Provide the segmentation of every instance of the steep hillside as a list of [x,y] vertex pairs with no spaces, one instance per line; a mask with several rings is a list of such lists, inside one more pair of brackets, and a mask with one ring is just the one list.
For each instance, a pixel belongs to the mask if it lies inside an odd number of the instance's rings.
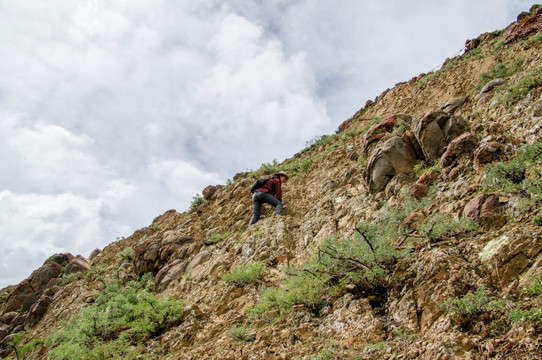
[[[21,284],[0,292],[0,355],[7,358],[50,359],[116,358],[185,359],[542,359],[542,132],[542,7],[535,6],[506,28],[466,42],[466,53],[446,61],[441,69],[396,85],[371,101],[340,126],[336,134],[315,138],[307,148],[279,164],[265,164],[253,173],[239,173],[229,184],[208,186],[186,214],[171,210],[153,220],[152,224],[88,257],[55,254]],[[290,179],[284,186],[285,216],[275,216],[271,207],[265,208],[259,222],[247,228],[251,213],[250,187],[256,178],[282,169],[290,173]]]

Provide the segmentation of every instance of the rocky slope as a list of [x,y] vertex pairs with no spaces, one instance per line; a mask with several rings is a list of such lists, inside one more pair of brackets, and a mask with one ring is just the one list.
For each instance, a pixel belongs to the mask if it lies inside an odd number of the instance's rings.
[[[535,6],[505,29],[467,41],[465,54],[447,60],[439,71],[421,75],[384,92],[342,124],[336,134],[316,139],[304,150],[280,164],[265,164],[258,172],[237,174],[229,185],[208,186],[189,213],[169,211],[153,220],[152,224],[86,258],[63,253],[52,256],[25,281],[0,293],[0,355],[9,358],[64,358],[53,350],[69,338],[51,335],[83,317],[77,317],[82,310],[97,308],[103,302],[104,284],[112,279],[120,284],[119,292],[147,272],[153,273],[153,293],[160,299],[183,300],[182,316],[172,322],[173,306],[162,319],[164,326],[143,335],[133,332],[134,325],[123,325],[99,340],[105,344],[124,339],[125,350],[117,348],[117,357],[163,359],[437,359],[542,359],[542,228],[542,174],[542,8]],[[274,216],[271,208],[263,209],[261,221],[247,229],[251,211],[250,186],[256,177],[281,169],[293,174],[284,187],[285,216]],[[157,303],[150,301],[146,313],[153,313]],[[85,336],[97,335],[96,325]],[[244,272],[255,277],[235,278]],[[132,331],[126,341],[121,334]]]

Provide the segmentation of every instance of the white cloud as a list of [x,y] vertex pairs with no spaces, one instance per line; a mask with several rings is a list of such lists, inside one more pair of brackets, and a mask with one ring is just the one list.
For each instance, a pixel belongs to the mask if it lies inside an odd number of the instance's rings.
[[309,0],[264,2],[249,0],[208,1],[88,0],[52,0],[46,3],[6,0],[0,6],[0,134],[0,161],[3,170],[0,185],[0,287],[21,280],[56,250],[84,253],[148,224],[157,215],[171,208],[186,210],[192,197],[207,185],[222,182],[239,171],[257,168],[262,163],[291,156],[314,136],[329,133],[364,104],[386,88],[436,66],[460,49],[467,38],[508,25],[521,10],[527,10],[531,4],[525,0],[384,1]]

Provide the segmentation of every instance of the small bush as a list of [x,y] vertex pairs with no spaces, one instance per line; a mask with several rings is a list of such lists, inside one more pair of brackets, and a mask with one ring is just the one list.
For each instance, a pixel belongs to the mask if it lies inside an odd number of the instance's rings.
[[542,32],[538,32],[538,33],[532,36],[528,39],[528,43],[533,43],[537,42],[542,41]]
[[538,309],[533,308],[526,310],[519,309],[510,312],[509,317],[515,322],[529,322],[541,324],[542,322],[542,311]]
[[192,197],[192,201],[190,205],[189,211],[191,212],[195,210],[198,206],[202,204],[204,200],[204,197],[200,195],[196,195]]
[[65,274],[63,275],[62,280],[62,285],[65,285],[78,280],[82,278],[83,277],[83,273],[81,272],[76,272],[78,273]]
[[485,171],[484,180],[483,191],[487,192],[492,191],[520,192],[528,196],[528,200],[523,203],[521,207],[525,208],[542,202],[542,171],[540,165],[542,162],[542,144],[541,142],[526,146],[520,150],[519,155],[507,162],[500,162],[491,166]]
[[308,171],[317,157],[308,157],[306,158],[289,161],[282,166],[281,165],[280,170],[285,171],[292,175],[295,175]]
[[257,262],[252,264],[243,264],[236,267],[229,273],[223,275],[222,278],[224,281],[240,286],[247,284],[256,282],[260,277],[267,267],[261,262]]
[[460,298],[451,298],[440,304],[441,309],[447,313],[451,312],[455,312],[463,316],[478,315],[489,310],[502,307],[502,300],[498,300],[497,298],[490,295],[490,291],[486,286],[481,285],[474,294],[470,292]]
[[120,258],[126,261],[130,262],[132,261],[135,254],[135,250],[131,247],[126,247],[123,251],[118,254]]
[[321,146],[321,145],[325,145],[336,140],[337,135],[321,135],[323,136],[318,136],[310,140],[305,143],[306,147],[304,150]]
[[382,341],[381,342],[373,343],[369,343],[364,345],[363,350],[365,352],[375,352],[384,350],[386,347],[386,342]]
[[531,276],[531,280],[530,284],[523,289],[523,291],[526,295],[531,296],[538,296],[542,294],[542,275],[533,275],[535,276]]
[[297,273],[284,280],[278,288],[269,288],[262,291],[259,303],[252,307],[247,307],[245,311],[250,316],[258,316],[274,310],[278,311],[279,315],[284,315],[291,311],[294,306],[299,305],[303,305],[310,309],[316,310],[326,303],[322,296],[322,292],[326,287],[325,280],[321,278],[307,274]]
[[227,232],[223,234],[218,233],[214,233],[209,236],[205,241],[205,244],[209,245],[213,245],[230,236],[231,236],[232,233],[231,232]]
[[277,172],[278,170],[278,163],[277,159],[275,159],[270,163],[263,163],[257,171],[259,173],[271,174]]
[[161,229],[158,225],[154,224],[150,226],[149,229],[156,232],[160,232],[161,230]]
[[465,233],[478,231],[480,229],[477,223],[473,220],[469,218],[463,217],[458,220],[454,219],[451,215],[445,214],[437,213],[430,217],[422,224],[417,228],[420,234],[427,237],[433,242],[440,241],[450,237]]
[[234,325],[225,332],[226,336],[232,339],[243,342],[248,342],[253,341],[255,340],[255,336],[248,328]]

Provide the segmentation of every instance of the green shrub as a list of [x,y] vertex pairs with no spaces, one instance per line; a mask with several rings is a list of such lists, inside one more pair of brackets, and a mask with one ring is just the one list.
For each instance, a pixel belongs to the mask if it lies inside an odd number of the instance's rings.
[[520,150],[519,155],[507,162],[500,162],[493,165],[486,169],[484,173],[484,180],[483,191],[487,192],[492,191],[519,192],[524,194],[529,197],[522,205],[523,208],[542,202],[542,172],[540,166],[542,159],[542,143],[539,142],[532,145],[528,145]]
[[149,290],[152,286],[152,275],[145,275],[141,281],[132,281],[126,286],[121,286],[115,279],[104,282],[95,302],[91,305],[83,308],[72,320],[63,324],[62,329],[54,333],[49,337],[48,342],[52,348],[48,354],[50,359],[102,359],[111,358],[134,359],[138,357],[145,342],[160,335],[173,326],[181,324],[183,309],[183,302],[170,299],[159,299]]
[[321,350],[316,354],[314,355],[310,355],[305,358],[308,360],[330,360],[338,358],[342,358],[343,357],[338,357],[340,352],[336,344],[329,344],[328,347]]
[[522,66],[524,62],[524,59],[516,61],[510,68],[506,63],[499,63],[488,72],[484,73],[480,75],[480,83],[474,88],[474,92],[478,92],[488,83],[493,79],[502,78],[507,78],[511,76],[517,72]]
[[27,353],[35,351],[37,348],[42,346],[44,342],[44,338],[38,338],[31,341],[29,343],[23,344],[22,341],[25,335],[25,330],[14,335],[6,344],[9,347],[14,351],[17,360],[24,360]]
[[532,70],[517,81],[511,85],[507,85],[503,88],[505,89],[497,99],[497,103],[510,107],[514,105],[526,97],[530,92],[532,90],[542,85],[542,67],[539,67]]
[[225,332],[226,336],[230,338],[238,341],[245,342],[253,341],[255,340],[255,336],[251,331],[251,330],[245,327],[234,325]]
[[198,206],[202,204],[204,200],[204,197],[200,195],[196,195],[192,197],[192,201],[190,205],[189,211],[191,212],[195,210]]
[[532,277],[531,275],[531,280],[530,284],[523,289],[523,291],[526,295],[531,296],[539,296],[542,292],[542,275],[533,275]]
[[440,304],[441,309],[447,313],[451,312],[455,312],[463,316],[478,315],[489,310],[503,307],[503,302],[495,297],[490,295],[490,291],[486,286],[481,285],[474,294],[469,292],[469,293],[459,298],[451,298]]
[[386,342],[384,341],[379,341],[381,342],[373,343],[369,343],[364,345],[363,350],[365,352],[375,352],[384,350],[386,347]]
[[223,275],[221,280],[240,286],[255,282],[259,279],[266,268],[262,262],[258,262],[250,264],[243,264],[238,266],[231,270],[231,272]]
[[149,229],[156,232],[160,232],[161,230],[161,229],[158,225],[154,224],[150,226]]
[[120,258],[126,261],[130,262],[132,261],[135,254],[135,250],[131,247],[126,247],[123,251],[118,254]]
[[539,32],[529,38],[528,41],[528,43],[533,43],[537,42],[542,41],[542,32]]
[[81,272],[75,272],[77,273],[65,274],[62,277],[62,285],[65,285],[78,280],[82,278],[83,277],[83,273]]
[[337,135],[335,134],[333,135],[326,135],[318,136],[306,142],[305,144],[306,148],[301,151],[306,151],[306,150],[328,144],[328,143],[333,142],[337,139]]
[[509,317],[515,322],[529,322],[541,324],[542,322],[542,310],[531,308],[527,310],[517,309],[510,312]]
[[450,237],[464,233],[475,232],[480,229],[477,223],[473,220],[469,218],[463,217],[458,220],[451,215],[447,214],[437,213],[427,219],[417,228],[419,233],[434,242],[443,240]]
[[213,233],[205,240],[205,244],[209,245],[213,245],[216,244],[222,240],[232,235],[232,233],[231,232],[227,232],[223,234],[217,233]]
[[305,172],[310,169],[316,158],[317,157],[305,157],[307,158],[292,160],[290,161],[281,166],[279,170],[285,171],[292,175],[296,175]]
[[310,274],[301,272],[290,276],[281,283],[278,288],[269,288],[262,291],[259,303],[251,307],[247,307],[245,311],[250,316],[258,316],[274,310],[278,311],[279,315],[284,315],[292,310],[295,305],[303,305],[310,309],[316,310],[326,303],[321,294],[326,287],[324,279],[320,277],[310,275]]

